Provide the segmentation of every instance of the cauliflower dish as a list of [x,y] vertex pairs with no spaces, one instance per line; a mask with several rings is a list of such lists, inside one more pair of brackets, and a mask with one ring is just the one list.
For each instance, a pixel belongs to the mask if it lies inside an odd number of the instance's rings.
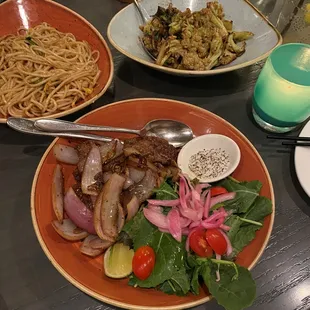
[[225,19],[222,5],[216,1],[212,2],[208,2],[206,8],[196,12],[191,12],[190,8],[182,12],[170,4],[166,9],[159,6],[157,12],[148,23],[139,27],[143,33],[141,38],[142,42],[147,50],[156,58],[156,64],[176,69],[202,71],[209,70],[215,67],[229,64],[245,52],[246,43],[245,41],[253,37],[254,33],[247,31],[233,31],[233,21]]

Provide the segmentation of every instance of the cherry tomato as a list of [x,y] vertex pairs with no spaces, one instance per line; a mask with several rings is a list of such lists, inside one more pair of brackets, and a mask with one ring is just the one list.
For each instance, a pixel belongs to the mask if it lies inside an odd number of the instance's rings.
[[226,253],[227,247],[227,243],[225,238],[222,234],[218,229],[210,229],[206,231],[205,236],[207,241],[211,247],[217,254],[222,255]]
[[190,247],[198,256],[205,257],[210,257],[213,255],[213,251],[212,249],[206,240],[204,230],[201,229],[201,230],[198,229],[192,233],[189,240],[190,246]]
[[216,187],[212,187],[211,190],[211,197],[217,196],[223,194],[228,193],[228,191],[223,187],[218,186]]
[[147,279],[151,274],[154,268],[155,264],[155,253],[153,249],[149,246],[143,246],[139,248],[138,248],[134,255],[132,263],[132,266],[133,272],[138,279],[143,280]]

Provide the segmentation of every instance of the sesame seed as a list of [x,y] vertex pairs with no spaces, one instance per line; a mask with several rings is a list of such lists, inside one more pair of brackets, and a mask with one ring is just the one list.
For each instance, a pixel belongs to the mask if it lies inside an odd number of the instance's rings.
[[190,157],[189,163],[189,167],[191,171],[195,174],[198,179],[206,179],[215,178],[221,175],[226,172],[229,166],[230,162],[229,156],[226,151],[219,148],[211,149],[204,149],[195,154]]

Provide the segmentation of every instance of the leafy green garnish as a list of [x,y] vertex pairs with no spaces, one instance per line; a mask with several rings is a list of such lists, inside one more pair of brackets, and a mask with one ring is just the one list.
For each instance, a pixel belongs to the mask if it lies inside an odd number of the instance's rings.
[[189,281],[187,273],[185,271],[185,264],[184,260],[185,254],[185,239],[180,243],[173,238],[170,234],[162,233],[152,224],[145,218],[141,210],[134,218],[125,225],[123,229],[130,237],[133,241],[134,247],[135,250],[142,246],[147,245],[152,247],[156,255],[156,259],[155,266],[151,275],[144,281],[140,280],[134,276],[131,278],[130,285],[148,288],[152,287],[156,287],[166,281],[172,279],[176,284],[180,285],[182,291],[187,293],[189,290]]
[[177,271],[170,279],[166,281],[161,285],[159,289],[164,292],[168,294],[174,294],[179,296],[183,296],[187,294],[188,293],[190,289],[190,285],[189,278],[186,272],[185,268],[182,268]]
[[236,273],[235,268],[227,264],[219,264],[220,280],[216,281],[216,272],[218,265],[211,262],[207,262],[201,268],[201,275],[209,291],[220,305],[224,306],[226,310],[241,310],[251,305],[255,299],[256,291],[256,286],[250,272],[246,268],[236,265],[235,266],[238,271],[238,277],[235,277]]
[[160,187],[160,188],[154,190],[154,192],[156,195],[156,199],[161,200],[171,200],[179,198],[179,197],[175,190],[166,182],[164,182]]
[[252,206],[244,216],[242,216],[243,218],[257,222],[262,220],[268,215],[272,213],[272,204],[271,200],[265,197],[261,196],[257,197],[257,198]]
[[236,182],[233,180],[228,178],[219,183],[229,192],[235,192],[236,196],[234,199],[224,202],[225,209],[233,210],[234,213],[246,213],[250,208],[256,199],[259,195],[260,190],[262,186],[261,182],[257,181],[245,182]]

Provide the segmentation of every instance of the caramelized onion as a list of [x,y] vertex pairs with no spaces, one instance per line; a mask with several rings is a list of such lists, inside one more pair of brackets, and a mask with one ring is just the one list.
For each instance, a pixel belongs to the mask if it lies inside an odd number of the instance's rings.
[[78,152],[72,147],[60,144],[56,144],[53,148],[53,151],[54,155],[58,161],[68,164],[71,164],[76,165],[78,162],[79,161]]
[[64,199],[64,182],[62,170],[60,165],[58,164],[57,164],[54,170],[53,176],[52,189],[52,203],[54,211],[58,221],[62,224],[63,219]]
[[87,232],[79,228],[69,219],[64,219],[62,224],[60,223],[56,220],[52,222],[52,225],[56,232],[65,239],[71,241],[77,241],[85,238],[89,235],[88,234]]

